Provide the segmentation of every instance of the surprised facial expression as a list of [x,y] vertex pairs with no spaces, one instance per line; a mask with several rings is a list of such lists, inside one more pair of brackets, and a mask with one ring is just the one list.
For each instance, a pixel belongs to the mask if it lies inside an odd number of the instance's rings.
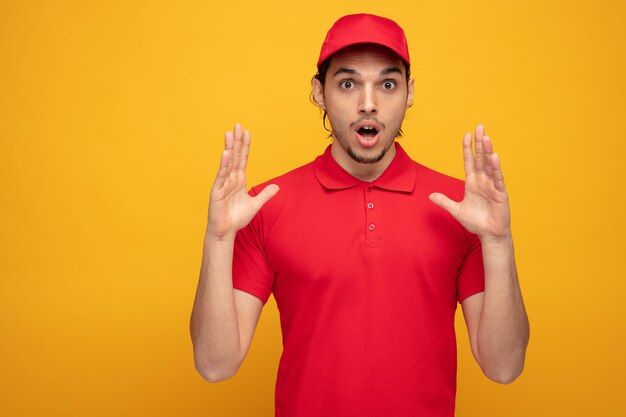
[[339,164],[345,168],[342,162],[349,165],[360,164],[379,164],[387,166],[396,152],[388,152],[400,130],[406,109],[410,106],[413,98],[413,79],[407,84],[405,68],[401,58],[387,48],[376,45],[364,44],[346,48],[333,55],[327,73],[324,87],[318,80],[314,80],[314,99],[327,113],[332,128],[333,144],[333,154]]

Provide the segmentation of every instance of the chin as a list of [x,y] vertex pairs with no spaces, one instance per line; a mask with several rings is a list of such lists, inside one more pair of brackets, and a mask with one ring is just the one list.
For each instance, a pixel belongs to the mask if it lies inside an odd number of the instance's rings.
[[366,164],[374,164],[382,160],[385,156],[391,147],[394,143],[395,138],[391,140],[386,142],[385,146],[381,150],[380,145],[366,150],[357,149],[357,151],[349,145],[347,149],[344,148],[350,157],[350,158],[359,163]]
[[355,152],[350,146],[347,150],[347,154],[356,162],[364,164],[373,164],[378,162],[383,159],[388,149],[388,148],[384,149],[379,153],[372,156],[367,155],[360,155]]

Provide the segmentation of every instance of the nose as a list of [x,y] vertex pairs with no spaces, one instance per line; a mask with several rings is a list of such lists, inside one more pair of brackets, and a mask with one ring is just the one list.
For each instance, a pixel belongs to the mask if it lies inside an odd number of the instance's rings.
[[377,106],[375,94],[373,86],[366,86],[363,90],[360,98],[359,109],[359,114],[377,114]]

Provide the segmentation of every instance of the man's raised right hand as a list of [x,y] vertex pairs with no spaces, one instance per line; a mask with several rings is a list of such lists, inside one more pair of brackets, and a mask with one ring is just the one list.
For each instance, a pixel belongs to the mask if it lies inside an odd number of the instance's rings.
[[233,132],[228,131],[225,135],[225,146],[223,151],[217,176],[212,187],[210,199],[207,229],[207,238],[214,238],[220,240],[234,239],[236,232],[247,225],[266,202],[276,195],[279,190],[277,185],[271,184],[266,187],[255,197],[248,195],[246,187],[246,169],[251,140],[249,131],[244,131],[240,124],[236,124]]

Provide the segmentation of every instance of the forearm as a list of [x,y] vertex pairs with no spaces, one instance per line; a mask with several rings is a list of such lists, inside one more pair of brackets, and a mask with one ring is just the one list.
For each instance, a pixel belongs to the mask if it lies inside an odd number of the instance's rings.
[[232,281],[232,267],[234,239],[230,238],[222,239],[217,239],[206,236],[205,240],[202,266],[190,324],[191,335],[193,343],[196,368],[207,380],[219,380],[228,378],[236,369],[240,355],[241,345]]
[[485,289],[482,310],[477,333],[477,353],[481,367],[487,376],[499,382],[511,382],[522,372],[529,335],[529,325],[519,285],[515,262],[512,237],[504,239],[493,240],[487,239],[481,239],[485,276]]

